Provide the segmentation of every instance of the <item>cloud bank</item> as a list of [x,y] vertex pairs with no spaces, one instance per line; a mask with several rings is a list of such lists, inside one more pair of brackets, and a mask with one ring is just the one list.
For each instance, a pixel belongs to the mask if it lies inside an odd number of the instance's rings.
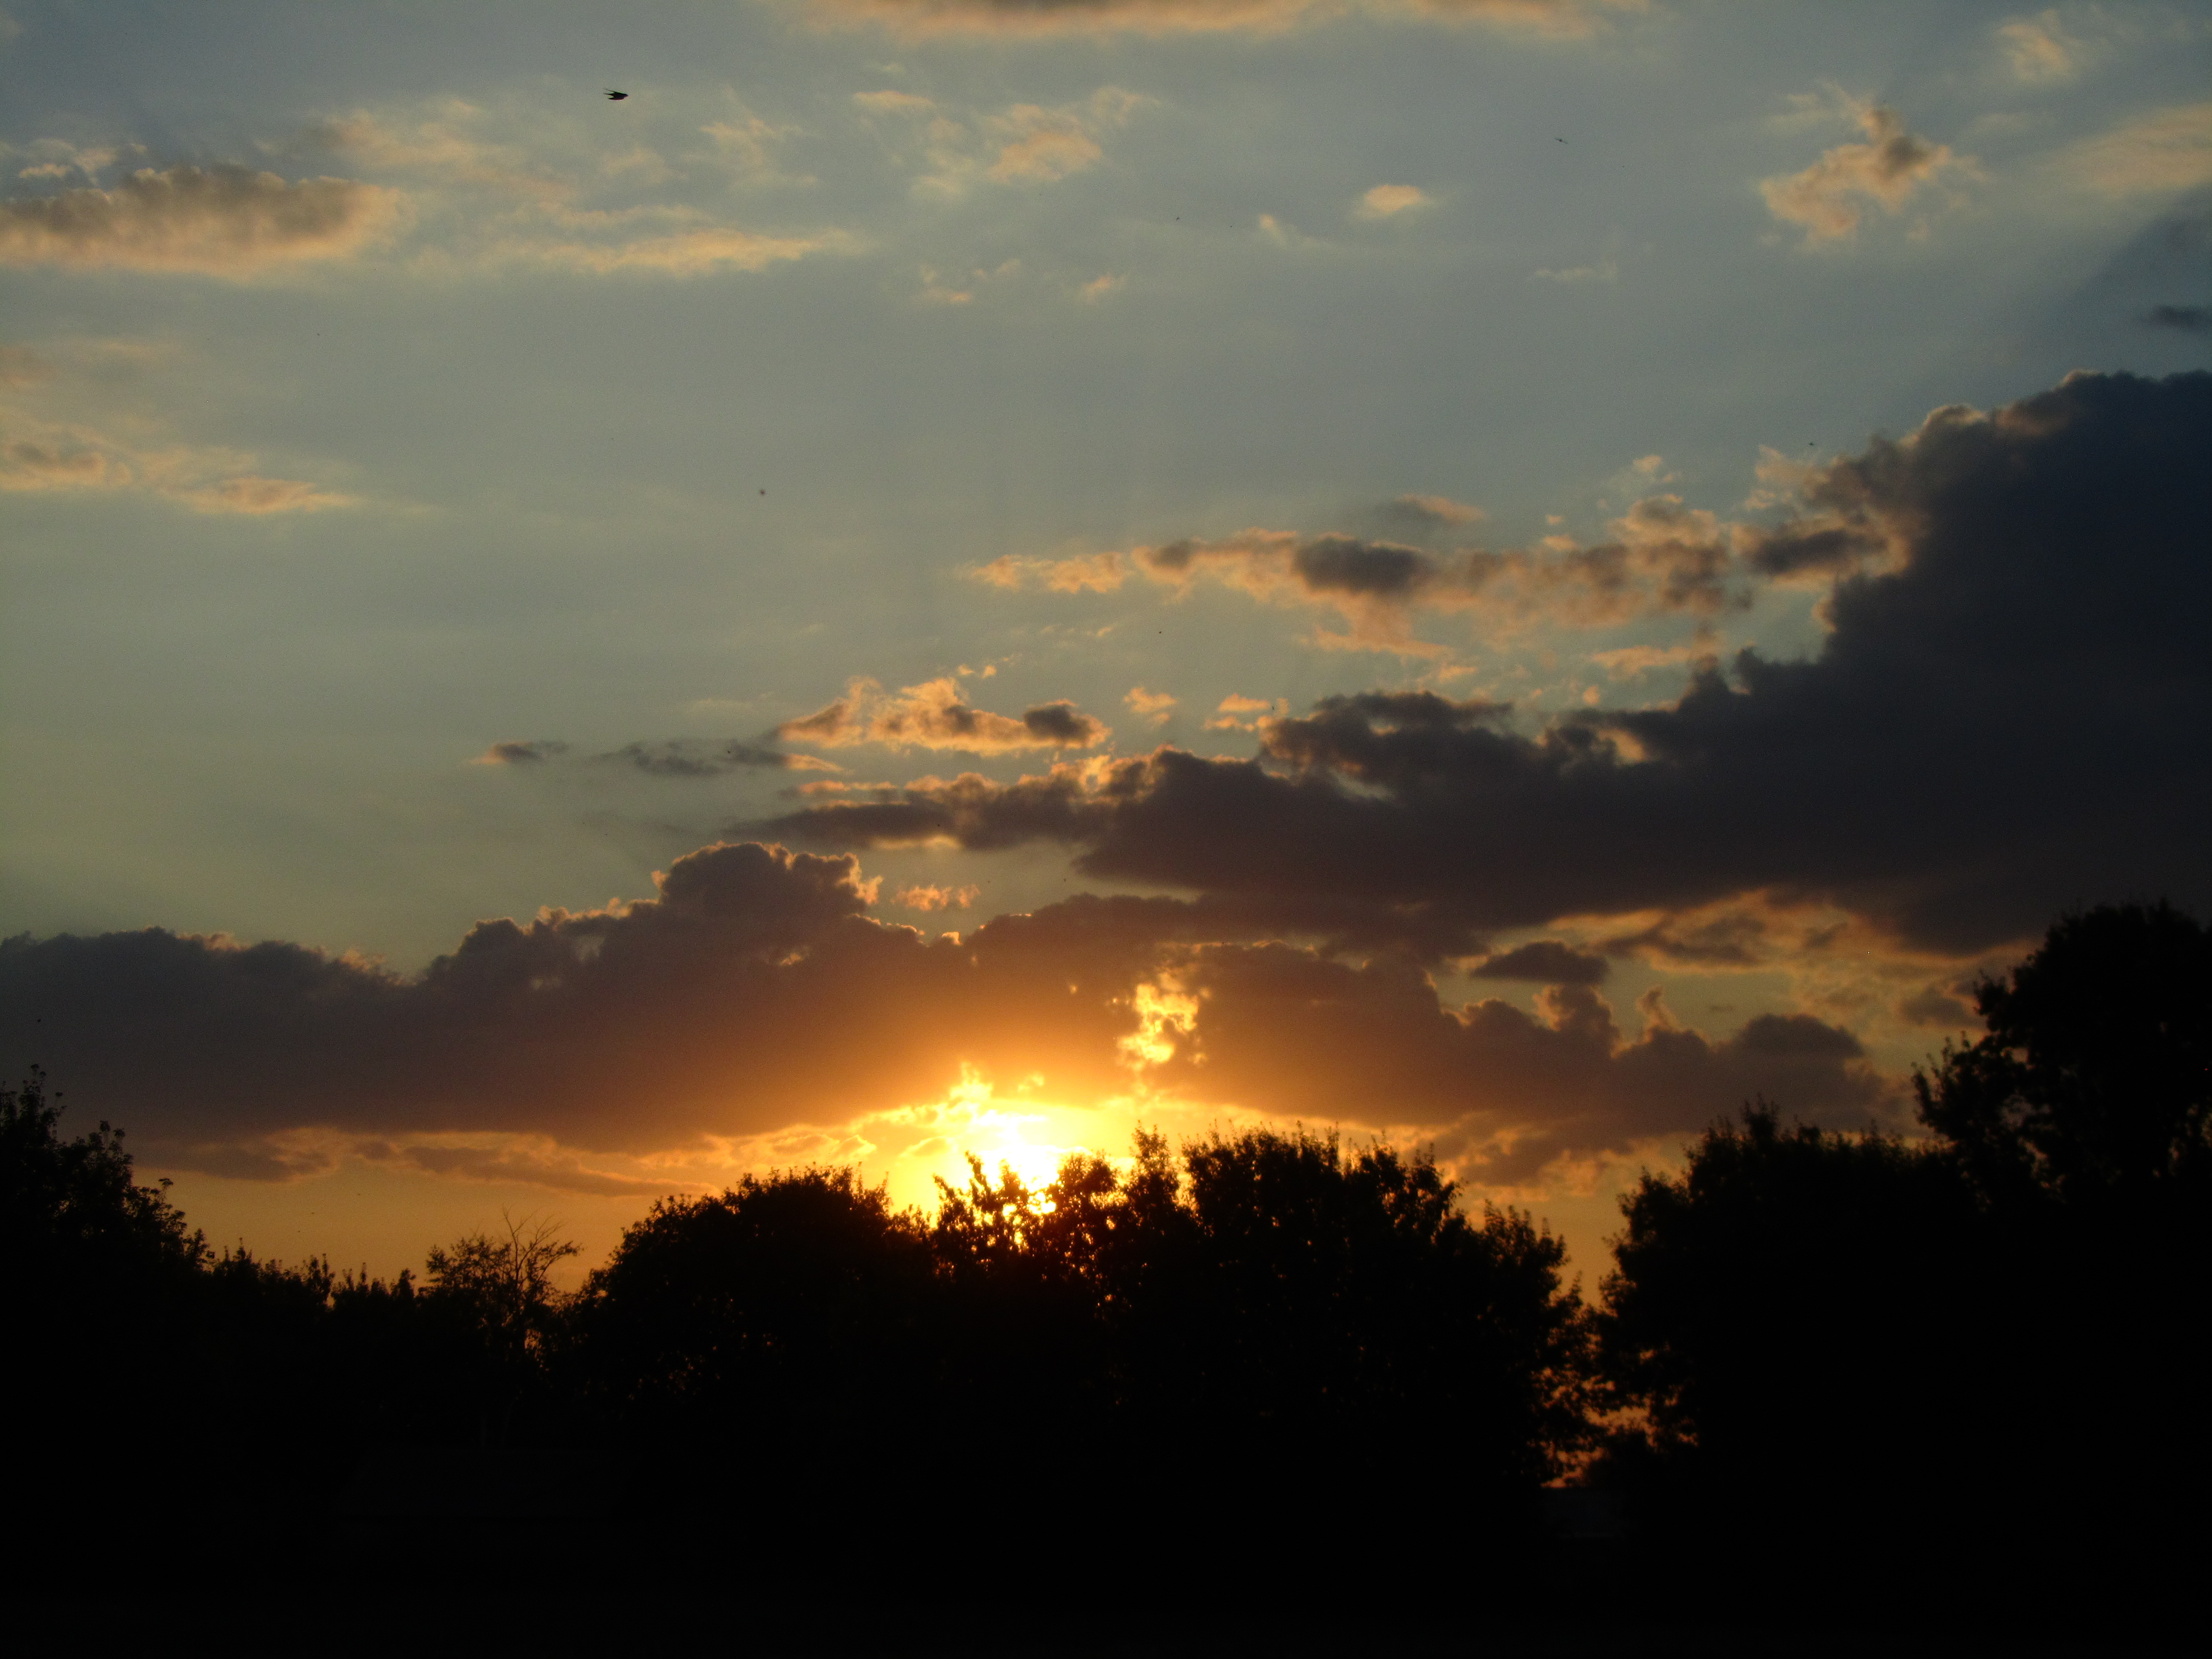
[[[1693,1127],[1755,1091],[1810,1111],[1863,1115],[1886,1095],[1850,1034],[1806,1016],[1765,1016],[1723,1041],[1680,1027],[1652,997],[1632,1036],[1575,963],[1530,1013],[1497,1000],[1447,1007],[1420,969],[1395,954],[1355,963],[1270,939],[1229,905],[1088,897],[988,922],[964,939],[876,921],[856,862],[744,843],[708,847],[675,861],[651,900],[483,923],[413,980],[302,947],[146,932],[0,942],[0,1061],[52,1067],[78,1108],[128,1123],[139,1153],[158,1165],[267,1179],[319,1172],[349,1157],[466,1178],[532,1180],[578,1190],[628,1190],[646,1180],[593,1173],[595,1152],[647,1158],[711,1142],[862,1123],[975,1074],[1029,1079],[1050,1098],[1147,1111],[1232,1109],[1416,1131],[1492,1181],[1523,1181],[1549,1161]],[[963,903],[966,893],[921,887],[899,901],[923,911]]]
[[[908,787],[895,799],[817,806],[775,821],[778,836],[854,848],[941,840],[982,851],[1043,841],[1070,846],[1091,876],[1246,898],[1328,895],[1374,908],[1442,904],[1477,927],[1537,927],[1564,917],[1687,907],[1755,892],[1837,904],[1921,945],[1963,952],[2027,936],[2063,908],[2117,896],[2165,893],[2188,905],[2212,902],[2212,568],[2196,478],[2212,431],[2212,375],[2086,375],[1988,414],[1950,406],[1903,441],[1883,441],[1807,476],[1804,514],[1750,543],[1746,558],[1779,573],[1833,572],[1826,644],[1805,661],[1739,655],[1730,672],[1705,669],[1671,707],[1576,714],[1523,733],[1499,705],[1414,693],[1328,697],[1304,717],[1262,721],[1255,758],[1209,760],[1173,747],[1000,783],[972,775]],[[1437,578],[1413,550],[1303,552],[1289,538],[1153,554],[1171,579],[1210,560],[1269,581],[1392,594]]]

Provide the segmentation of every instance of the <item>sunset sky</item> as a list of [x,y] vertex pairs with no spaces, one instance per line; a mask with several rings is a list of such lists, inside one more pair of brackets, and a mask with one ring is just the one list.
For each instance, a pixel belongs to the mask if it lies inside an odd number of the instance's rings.
[[856,1161],[913,1202],[970,1152],[1043,1176],[1060,1150],[1273,1120],[1431,1146],[1470,1190],[1549,1216],[1593,1282],[1621,1186],[1753,1095],[1830,1125],[1909,1127],[1909,1070],[1973,1023],[1964,995],[2069,907],[2141,896],[2212,910],[2212,15],[2197,5],[1764,4],[1739,0],[704,0],[678,6],[6,3],[0,22],[0,1066],[46,1066],[80,1127],[106,1116],[215,1242],[393,1270],[501,1212],[559,1216],[594,1261],[653,1196],[809,1160]]

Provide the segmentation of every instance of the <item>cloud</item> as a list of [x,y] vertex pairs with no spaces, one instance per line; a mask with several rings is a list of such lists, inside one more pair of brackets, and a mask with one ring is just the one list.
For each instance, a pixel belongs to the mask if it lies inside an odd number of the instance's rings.
[[1473,977],[1534,981],[1549,985],[1593,985],[1602,982],[1609,973],[1609,965],[1603,957],[1578,951],[1561,941],[1546,939],[1534,941],[1491,957],[1468,969]]
[[357,505],[357,498],[319,488],[306,481],[270,478],[251,473],[230,477],[211,485],[175,491],[176,498],[196,511],[210,514],[240,514],[252,515],[314,511]]
[[173,444],[160,447],[135,445],[83,424],[47,421],[14,408],[0,407],[0,492],[108,492],[150,495],[202,514],[260,516],[351,507],[360,504],[360,498],[305,481],[270,477],[252,471],[256,459],[250,453],[217,447]]
[[1376,509],[1376,517],[1404,534],[1434,533],[1450,531],[1478,521],[1486,516],[1481,508],[1438,495],[1405,495],[1395,498]]
[[2122,196],[2192,190],[2212,182],[2212,101],[2154,111],[2098,136],[2081,141],[2062,155],[2062,166],[2077,183],[2104,195]]
[[362,110],[322,125],[309,132],[308,142],[351,155],[370,169],[398,173],[445,186],[461,186],[547,203],[564,202],[574,194],[574,185],[532,159],[531,145],[487,139],[479,133],[490,112],[456,98],[406,113],[378,115]]
[[1024,556],[1006,555],[974,569],[975,579],[1010,592],[1032,586],[1063,592],[1118,591],[1130,573],[1130,563],[1117,551],[1054,560]]
[[952,908],[966,909],[971,908],[980,896],[981,889],[973,884],[951,888],[935,884],[923,884],[902,887],[895,893],[894,902],[904,908],[925,913]]
[[720,121],[705,124],[700,131],[715,144],[717,155],[727,162],[738,180],[755,185],[808,185],[816,182],[810,177],[789,173],[783,168],[777,153],[801,131],[792,125],[779,125],[747,112],[741,121]]
[[302,262],[347,258],[389,234],[402,217],[405,201],[397,191],[347,179],[325,177],[289,181],[276,174],[232,166],[177,166],[163,171],[140,169],[110,189],[86,186],[0,201],[0,263],[187,272],[238,279]]
[[1894,216],[1919,192],[1947,173],[1965,174],[1972,165],[1945,147],[1911,133],[1895,112],[1881,105],[1856,106],[1854,115],[1871,142],[1835,146],[1801,173],[1765,179],[1759,188],[1774,217],[1804,228],[1807,246],[1855,237],[1869,202]]
[[682,738],[650,743],[635,741],[594,758],[599,761],[625,764],[647,775],[667,777],[705,777],[744,769],[839,770],[834,764],[812,756],[794,755],[745,740]]
[[472,764],[491,766],[534,765],[544,763],[567,752],[570,745],[563,742],[548,739],[510,740],[494,743],[472,761]]
[[1289,714],[1287,699],[1264,699],[1231,694],[1221,699],[1215,715],[1206,721],[1206,730],[1257,731],[1261,719],[1270,716],[1279,717]]
[[1105,156],[1102,139],[1155,100],[1109,85],[1079,102],[1051,106],[1024,102],[996,112],[948,108],[928,98],[889,88],[854,94],[854,100],[896,161],[927,167],[915,180],[918,191],[944,197],[962,197],[979,180],[1009,187],[1055,183],[1097,166]]
[[949,676],[903,689],[895,696],[886,696],[876,682],[864,678],[851,681],[845,696],[809,715],[784,723],[774,733],[777,738],[833,747],[867,743],[988,754],[1043,748],[1087,748],[1109,740],[1110,727],[1064,700],[1029,708],[1018,719],[977,709],[966,703],[956,678]]
[[1620,269],[1617,258],[1608,256],[1593,264],[1558,269],[1547,268],[1538,269],[1530,273],[1530,280],[1551,283],[1566,286],[1577,286],[1592,283],[1612,283],[1619,281]]
[[527,260],[589,276],[636,270],[677,277],[697,276],[726,270],[754,272],[825,252],[848,251],[856,245],[849,235],[837,231],[781,236],[756,234],[727,226],[706,226],[663,235],[603,242],[568,240],[514,240],[490,249],[486,256],[491,259]]
[[2150,326],[2190,332],[2212,331],[2212,307],[2160,304],[2153,307],[2143,319]]
[[1054,182],[1092,166],[1103,158],[1103,151],[1085,125],[1070,111],[1048,111],[1034,105],[1016,106],[1004,119],[1012,131],[988,171],[988,177],[1000,184],[1016,181]]
[[1351,962],[1246,932],[1228,903],[1090,897],[989,921],[964,939],[877,921],[855,863],[745,843],[699,848],[657,877],[653,898],[482,923],[416,977],[294,945],[145,932],[0,942],[0,1062],[48,1065],[77,1109],[124,1121],[146,1164],[282,1180],[353,1158],[465,1180],[521,1180],[575,1191],[644,1191],[672,1185],[681,1158],[744,1146],[771,1156],[866,1155],[903,1122],[908,1141],[945,1124],[927,1092],[984,1078],[1032,1079],[1041,1098],[1112,1113],[1109,1146],[1137,1115],[1200,1123],[1230,1110],[1414,1131],[1492,1178],[1522,1178],[1552,1158],[1694,1127],[1757,1091],[1803,1111],[1862,1117],[1889,1092],[1848,1033],[1803,1015],[1768,1016],[1721,1040],[1680,1027],[1651,1001],[1633,1037],[1587,985],[1551,986],[1534,1017],[1498,1000],[1447,1007],[1419,968],[1396,954]]
[[[1262,601],[1333,610],[1347,625],[1345,634],[1317,633],[1310,642],[1325,647],[1371,649],[1416,657],[1441,655],[1443,647],[1415,636],[1412,619],[1418,611],[1474,613],[1499,629],[1540,622],[1574,627],[1609,626],[1645,617],[1679,614],[1716,615],[1745,602],[1735,547],[1755,532],[1723,526],[1710,511],[1686,507],[1678,495],[1662,495],[1638,502],[1610,526],[1614,539],[1587,546],[1555,537],[1533,549],[1498,551],[1473,547],[1446,554],[1399,543],[1333,532],[1310,537],[1255,526],[1218,540],[1188,538],[1160,545],[1055,559],[1006,555],[970,572],[975,579],[1001,589],[1111,592],[1135,576],[1182,595],[1200,582],[1215,582]],[[1448,527],[1476,512],[1439,497],[1407,497],[1389,508],[1416,533]]]
[[763,270],[779,264],[855,250],[859,240],[838,228],[767,231],[730,223],[682,198],[702,174],[720,185],[796,185],[811,182],[782,172],[775,154],[796,132],[744,112],[698,128],[708,144],[670,157],[635,141],[612,148],[605,137],[547,122],[543,108],[526,105],[495,109],[447,98],[376,111],[362,110],[312,128],[297,143],[342,153],[363,170],[404,179],[418,232],[411,264],[418,272],[496,271],[526,264],[587,276],[648,275],[681,279]]
[[2017,80],[2031,85],[2052,84],[2073,79],[2079,74],[2085,57],[2084,44],[2066,31],[2055,8],[2032,17],[2014,19],[1999,25],[1995,33],[2008,68]]
[[1376,185],[1363,193],[1354,216],[1367,221],[1382,221],[1433,206],[1433,198],[1422,190],[1412,185]]
[[1149,691],[1139,684],[1125,695],[1124,703],[1139,717],[1155,726],[1165,725],[1179,701],[1170,694]]
[[1533,35],[1576,37],[1595,33],[1607,13],[1642,11],[1647,0],[811,0],[813,11],[824,20],[876,22],[908,33],[981,33],[1013,34],[1134,33],[1158,35],[1192,33],[1278,33],[1356,15],[1439,23],[1477,23]]
[[[1841,562],[1825,608],[1831,631],[1814,657],[1780,662],[1743,652],[1729,673],[1701,672],[1675,704],[1638,710],[1576,712],[1523,734],[1499,706],[1413,693],[1328,697],[1304,717],[1262,722],[1255,759],[1206,759],[1173,747],[999,783],[975,776],[915,784],[891,800],[823,806],[778,820],[776,833],[845,848],[944,841],[984,852],[1039,841],[1069,846],[1090,876],[1222,896],[1334,895],[1376,905],[1447,901],[1477,927],[1530,927],[1571,916],[1683,908],[1756,892],[1832,903],[1929,949],[1971,951],[2030,934],[2065,907],[2136,892],[2212,904],[2212,782],[2197,758],[2212,749],[2212,662],[2202,647],[2212,588],[2196,480],[2212,426],[2212,375],[2087,375],[1987,414],[1956,405],[1935,411],[1915,433],[1814,470],[1805,488],[1814,521],[1883,556]],[[1763,548],[1784,566],[1813,541],[1783,525]]]

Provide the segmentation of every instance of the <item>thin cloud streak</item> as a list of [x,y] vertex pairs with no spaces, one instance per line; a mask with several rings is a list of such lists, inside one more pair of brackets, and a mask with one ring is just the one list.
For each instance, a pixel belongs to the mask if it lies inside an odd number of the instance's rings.
[[240,281],[299,263],[346,258],[390,236],[404,219],[405,200],[398,192],[352,179],[325,177],[289,181],[275,173],[237,167],[181,165],[161,171],[141,168],[109,189],[88,186],[0,201],[0,263],[190,273]]

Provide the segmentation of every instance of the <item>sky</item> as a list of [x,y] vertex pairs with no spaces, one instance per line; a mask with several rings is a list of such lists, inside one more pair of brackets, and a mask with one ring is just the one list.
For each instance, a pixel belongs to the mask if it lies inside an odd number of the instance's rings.
[[45,1066],[79,1121],[106,1117],[216,1243],[394,1270],[502,1214],[557,1217],[595,1261],[659,1194],[716,1189],[745,1170],[850,1161],[916,1204],[972,1154],[1041,1179],[1066,1149],[1291,1121],[1431,1148],[1469,1194],[1547,1217],[1594,1285],[1621,1189],[1751,1098],[1834,1127],[1909,1129],[1911,1069],[1975,1027],[1970,993],[2070,907],[2154,896],[2212,910],[2212,541],[2203,526],[2212,406],[2212,18],[2193,5],[1799,4],[1687,0],[705,0],[682,5],[5,4],[0,69],[0,1067]]

